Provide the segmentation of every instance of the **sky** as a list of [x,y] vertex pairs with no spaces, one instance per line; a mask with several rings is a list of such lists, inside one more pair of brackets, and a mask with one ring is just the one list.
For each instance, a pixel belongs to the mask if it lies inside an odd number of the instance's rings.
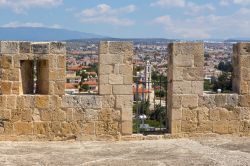
[[0,0],[0,27],[41,27],[60,28],[98,34],[105,36],[123,38],[151,38],[186,39],[211,39],[246,38],[250,38],[250,0]]

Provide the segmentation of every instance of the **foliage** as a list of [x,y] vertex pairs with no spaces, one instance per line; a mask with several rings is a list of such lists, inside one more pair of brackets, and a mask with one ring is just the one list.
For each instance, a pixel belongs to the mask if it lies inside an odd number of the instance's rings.
[[83,84],[80,86],[80,90],[83,91],[88,91],[90,88],[88,84]]
[[217,78],[219,79],[212,79],[213,87],[213,89],[216,93],[217,89],[221,89],[223,93],[224,92],[228,92],[232,91],[232,80],[231,73],[229,72],[224,72]]
[[204,80],[204,90],[207,91],[213,91],[213,86],[212,82],[211,82],[208,80]]
[[217,66],[218,70],[220,70],[224,72],[232,72],[233,70],[233,68],[231,62],[227,62],[229,61],[225,62],[221,61],[218,65],[218,68]]
[[166,95],[166,91],[164,90],[156,90],[155,92],[155,96],[158,97],[165,97]]

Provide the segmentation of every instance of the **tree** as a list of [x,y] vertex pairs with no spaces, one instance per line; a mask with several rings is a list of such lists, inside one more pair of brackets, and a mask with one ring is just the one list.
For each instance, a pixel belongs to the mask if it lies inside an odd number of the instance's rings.
[[213,85],[213,89],[216,93],[217,89],[221,89],[223,93],[224,92],[231,92],[232,90],[232,80],[231,73],[229,72],[224,72],[217,78],[219,79],[215,79],[212,81]]
[[88,91],[90,88],[88,84],[83,84],[80,86],[80,90],[83,91]]

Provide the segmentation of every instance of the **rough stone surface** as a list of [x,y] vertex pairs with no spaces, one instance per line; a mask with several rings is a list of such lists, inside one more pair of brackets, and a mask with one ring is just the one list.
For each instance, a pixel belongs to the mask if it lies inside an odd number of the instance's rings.
[[123,166],[132,165],[158,166],[165,165],[175,165],[186,166],[190,165],[229,166],[237,166],[235,165],[246,166],[250,164],[250,139],[245,137],[215,136],[217,137],[209,137],[189,138],[162,140],[151,140],[141,141],[117,142],[0,142],[0,165],[49,165],[102,165],[106,166],[111,165],[119,165]]

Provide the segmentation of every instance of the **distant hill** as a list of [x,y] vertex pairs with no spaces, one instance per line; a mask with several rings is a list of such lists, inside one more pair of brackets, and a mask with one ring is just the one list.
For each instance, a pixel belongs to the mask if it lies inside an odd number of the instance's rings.
[[15,40],[34,41],[52,41],[54,40],[61,41],[73,39],[82,39],[99,38],[103,38],[103,36],[98,35],[94,34],[81,32],[68,30],[64,29],[43,28],[38,27],[32,28],[34,27],[20,27],[16,28],[0,28],[0,40]]

